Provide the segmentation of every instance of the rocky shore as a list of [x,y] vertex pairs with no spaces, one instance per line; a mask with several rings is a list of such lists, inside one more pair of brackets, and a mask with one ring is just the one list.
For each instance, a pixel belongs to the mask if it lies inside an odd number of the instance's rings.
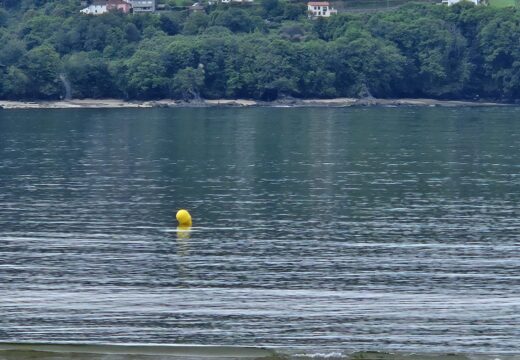
[[161,107],[165,108],[172,107],[340,107],[363,106],[423,106],[430,107],[434,106],[449,107],[464,107],[501,106],[507,106],[508,104],[489,102],[482,102],[424,99],[381,99],[369,98],[365,99],[345,98],[337,98],[335,99],[287,99],[268,102],[240,99],[201,100],[197,101],[164,100],[150,101],[129,101],[114,99],[91,99],[52,101],[37,101],[33,102],[13,101],[4,101],[0,100],[0,109],[65,109],[88,108],[154,108]]

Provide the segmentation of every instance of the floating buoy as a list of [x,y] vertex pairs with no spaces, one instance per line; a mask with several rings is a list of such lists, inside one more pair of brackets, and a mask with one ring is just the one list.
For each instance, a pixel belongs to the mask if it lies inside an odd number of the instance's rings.
[[180,227],[191,227],[192,225],[192,220],[191,216],[187,210],[183,209],[180,209],[176,214],[176,218],[178,222]]

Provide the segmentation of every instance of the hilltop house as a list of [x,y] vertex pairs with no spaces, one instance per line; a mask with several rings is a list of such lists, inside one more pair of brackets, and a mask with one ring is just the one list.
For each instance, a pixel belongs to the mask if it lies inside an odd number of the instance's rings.
[[79,11],[84,14],[91,15],[100,15],[106,13],[110,11],[120,11],[126,14],[133,12],[137,13],[142,12],[154,12],[156,9],[156,0],[94,0],[91,5]]
[[[461,1],[462,0],[442,0],[442,4],[448,4],[446,5],[450,6]],[[481,0],[466,0],[464,1],[469,1],[475,4],[475,5],[479,5],[481,2]]]
[[221,3],[245,3],[252,2],[255,0],[221,0]]
[[312,2],[308,2],[308,9],[309,17],[328,17],[334,14],[337,14],[337,10],[331,7],[330,3],[328,2],[316,2],[310,1]]
[[126,14],[130,13],[130,12],[132,8],[131,4],[123,0],[108,0],[107,3],[107,10],[110,11],[120,11]]
[[145,12],[155,12],[156,10],[156,0],[126,0],[132,5],[133,11],[134,13]]
[[79,11],[81,12],[81,13],[89,15],[100,15],[108,12],[107,7],[107,1],[105,0],[95,0],[92,4],[85,8]]
[[201,3],[196,2],[188,8],[189,11],[193,13],[196,12],[204,12],[205,7],[199,4]]

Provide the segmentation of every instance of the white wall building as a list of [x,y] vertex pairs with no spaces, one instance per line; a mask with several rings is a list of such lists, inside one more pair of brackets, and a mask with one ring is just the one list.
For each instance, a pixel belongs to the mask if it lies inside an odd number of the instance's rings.
[[133,11],[134,13],[143,12],[155,12],[156,10],[156,1],[154,0],[125,0],[128,2],[132,5]]
[[331,7],[331,6],[329,2],[308,2],[308,12],[310,17],[328,17],[334,14],[337,14],[337,10]]
[[82,13],[88,15],[99,15],[104,14],[108,12],[107,7],[106,1],[102,1],[104,2],[95,2],[87,7],[79,11]]
[[[442,0],[442,4],[448,4],[446,5],[450,6],[463,0]],[[479,0],[465,0],[463,1],[468,1],[474,3],[475,5],[479,5],[481,1]]]
[[220,0],[221,3],[247,3],[252,2],[255,0]]

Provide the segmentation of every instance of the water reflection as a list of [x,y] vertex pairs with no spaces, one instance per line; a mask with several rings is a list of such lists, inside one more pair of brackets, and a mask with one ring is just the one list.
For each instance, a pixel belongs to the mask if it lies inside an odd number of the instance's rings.
[[180,256],[184,256],[188,255],[189,247],[189,243],[191,228],[190,226],[178,226],[176,232],[178,249],[178,253]]

